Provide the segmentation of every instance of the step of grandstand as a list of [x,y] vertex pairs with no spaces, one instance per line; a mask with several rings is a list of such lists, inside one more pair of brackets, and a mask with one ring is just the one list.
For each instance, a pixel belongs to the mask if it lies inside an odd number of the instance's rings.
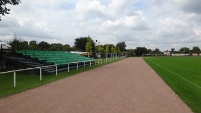
[[[58,66],[58,67],[57,71],[61,71],[66,70],[68,69],[68,65],[70,65],[70,67],[75,67],[77,66],[77,62],[81,65],[85,62],[86,64],[94,60],[93,58],[89,58],[84,56],[82,56],[78,54],[67,52],[55,51],[51,51],[33,50],[16,50],[16,53],[21,54],[23,56],[25,56],[31,59],[35,59],[36,61],[40,61],[44,63],[44,65],[53,65],[53,64]],[[42,69],[44,72],[51,73],[55,73],[56,71],[56,70],[55,66],[51,67],[45,67]],[[32,65],[36,67],[39,66],[36,62],[36,65]],[[22,60],[21,60],[20,62],[26,62]],[[29,64],[29,61],[25,61],[28,62]]]
[[44,61],[48,63],[53,63],[57,65],[62,65],[71,63],[80,62],[86,62],[95,60],[93,58],[89,58],[84,56],[82,56],[78,54],[68,52],[56,51],[49,51],[33,50],[16,50],[16,53],[21,53],[21,54],[30,56],[32,58],[37,58],[39,60]]

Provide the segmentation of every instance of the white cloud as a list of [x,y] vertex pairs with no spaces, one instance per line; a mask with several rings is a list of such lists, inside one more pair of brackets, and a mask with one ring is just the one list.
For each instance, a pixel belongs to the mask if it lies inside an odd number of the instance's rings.
[[127,45],[127,48],[134,48],[140,46],[144,46],[148,48],[154,49],[157,47],[162,50],[166,50],[174,47],[179,49],[180,47],[187,46],[201,45],[200,33],[201,27],[200,18],[201,20],[201,14],[200,0],[152,0],[148,1],[134,0],[47,0],[43,1],[39,0],[29,1],[24,0],[17,6],[8,6],[11,10],[10,14],[3,17],[1,22],[0,20],[0,40],[11,39],[13,32],[25,40],[30,41],[30,40],[45,41],[52,43],[56,42],[73,46],[75,38],[90,35],[95,40],[99,40],[101,44],[110,43],[116,44],[119,41],[126,41]]

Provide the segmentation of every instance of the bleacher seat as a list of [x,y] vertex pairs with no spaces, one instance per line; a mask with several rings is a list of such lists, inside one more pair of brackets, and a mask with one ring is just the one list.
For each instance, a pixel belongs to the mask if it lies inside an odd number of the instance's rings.
[[95,59],[91,58],[90,58],[82,56],[78,54],[68,52],[56,51],[50,51],[34,50],[16,50],[16,53],[20,53],[24,55],[28,55],[32,58],[37,58],[38,60],[42,60],[47,62],[52,63],[59,65],[67,64],[75,62],[85,62],[90,61]]

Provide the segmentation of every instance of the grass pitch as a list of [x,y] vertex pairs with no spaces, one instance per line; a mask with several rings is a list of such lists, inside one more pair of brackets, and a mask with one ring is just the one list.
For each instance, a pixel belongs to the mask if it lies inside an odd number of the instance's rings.
[[143,59],[158,73],[158,74],[172,89],[192,110],[192,111],[197,113],[201,113],[201,57],[189,57],[185,56],[187,57],[148,57]]

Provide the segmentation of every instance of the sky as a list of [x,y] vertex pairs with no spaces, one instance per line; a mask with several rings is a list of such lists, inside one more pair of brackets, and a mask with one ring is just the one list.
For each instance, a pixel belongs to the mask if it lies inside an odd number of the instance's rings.
[[13,39],[15,33],[20,38],[26,41],[36,40],[38,42],[45,41],[49,43],[57,43],[73,45],[76,38],[85,37],[90,36],[94,41],[96,40],[102,44],[116,44],[123,41],[127,44],[127,49],[134,49],[137,47],[145,47],[149,49],[153,49],[158,48],[162,51],[171,50],[171,48],[178,50],[182,47],[187,47],[191,49],[193,46],[197,46],[201,48],[201,0],[21,0],[21,2],[18,6],[7,5],[11,10],[9,15],[3,16],[0,22],[0,40],[4,41]]

